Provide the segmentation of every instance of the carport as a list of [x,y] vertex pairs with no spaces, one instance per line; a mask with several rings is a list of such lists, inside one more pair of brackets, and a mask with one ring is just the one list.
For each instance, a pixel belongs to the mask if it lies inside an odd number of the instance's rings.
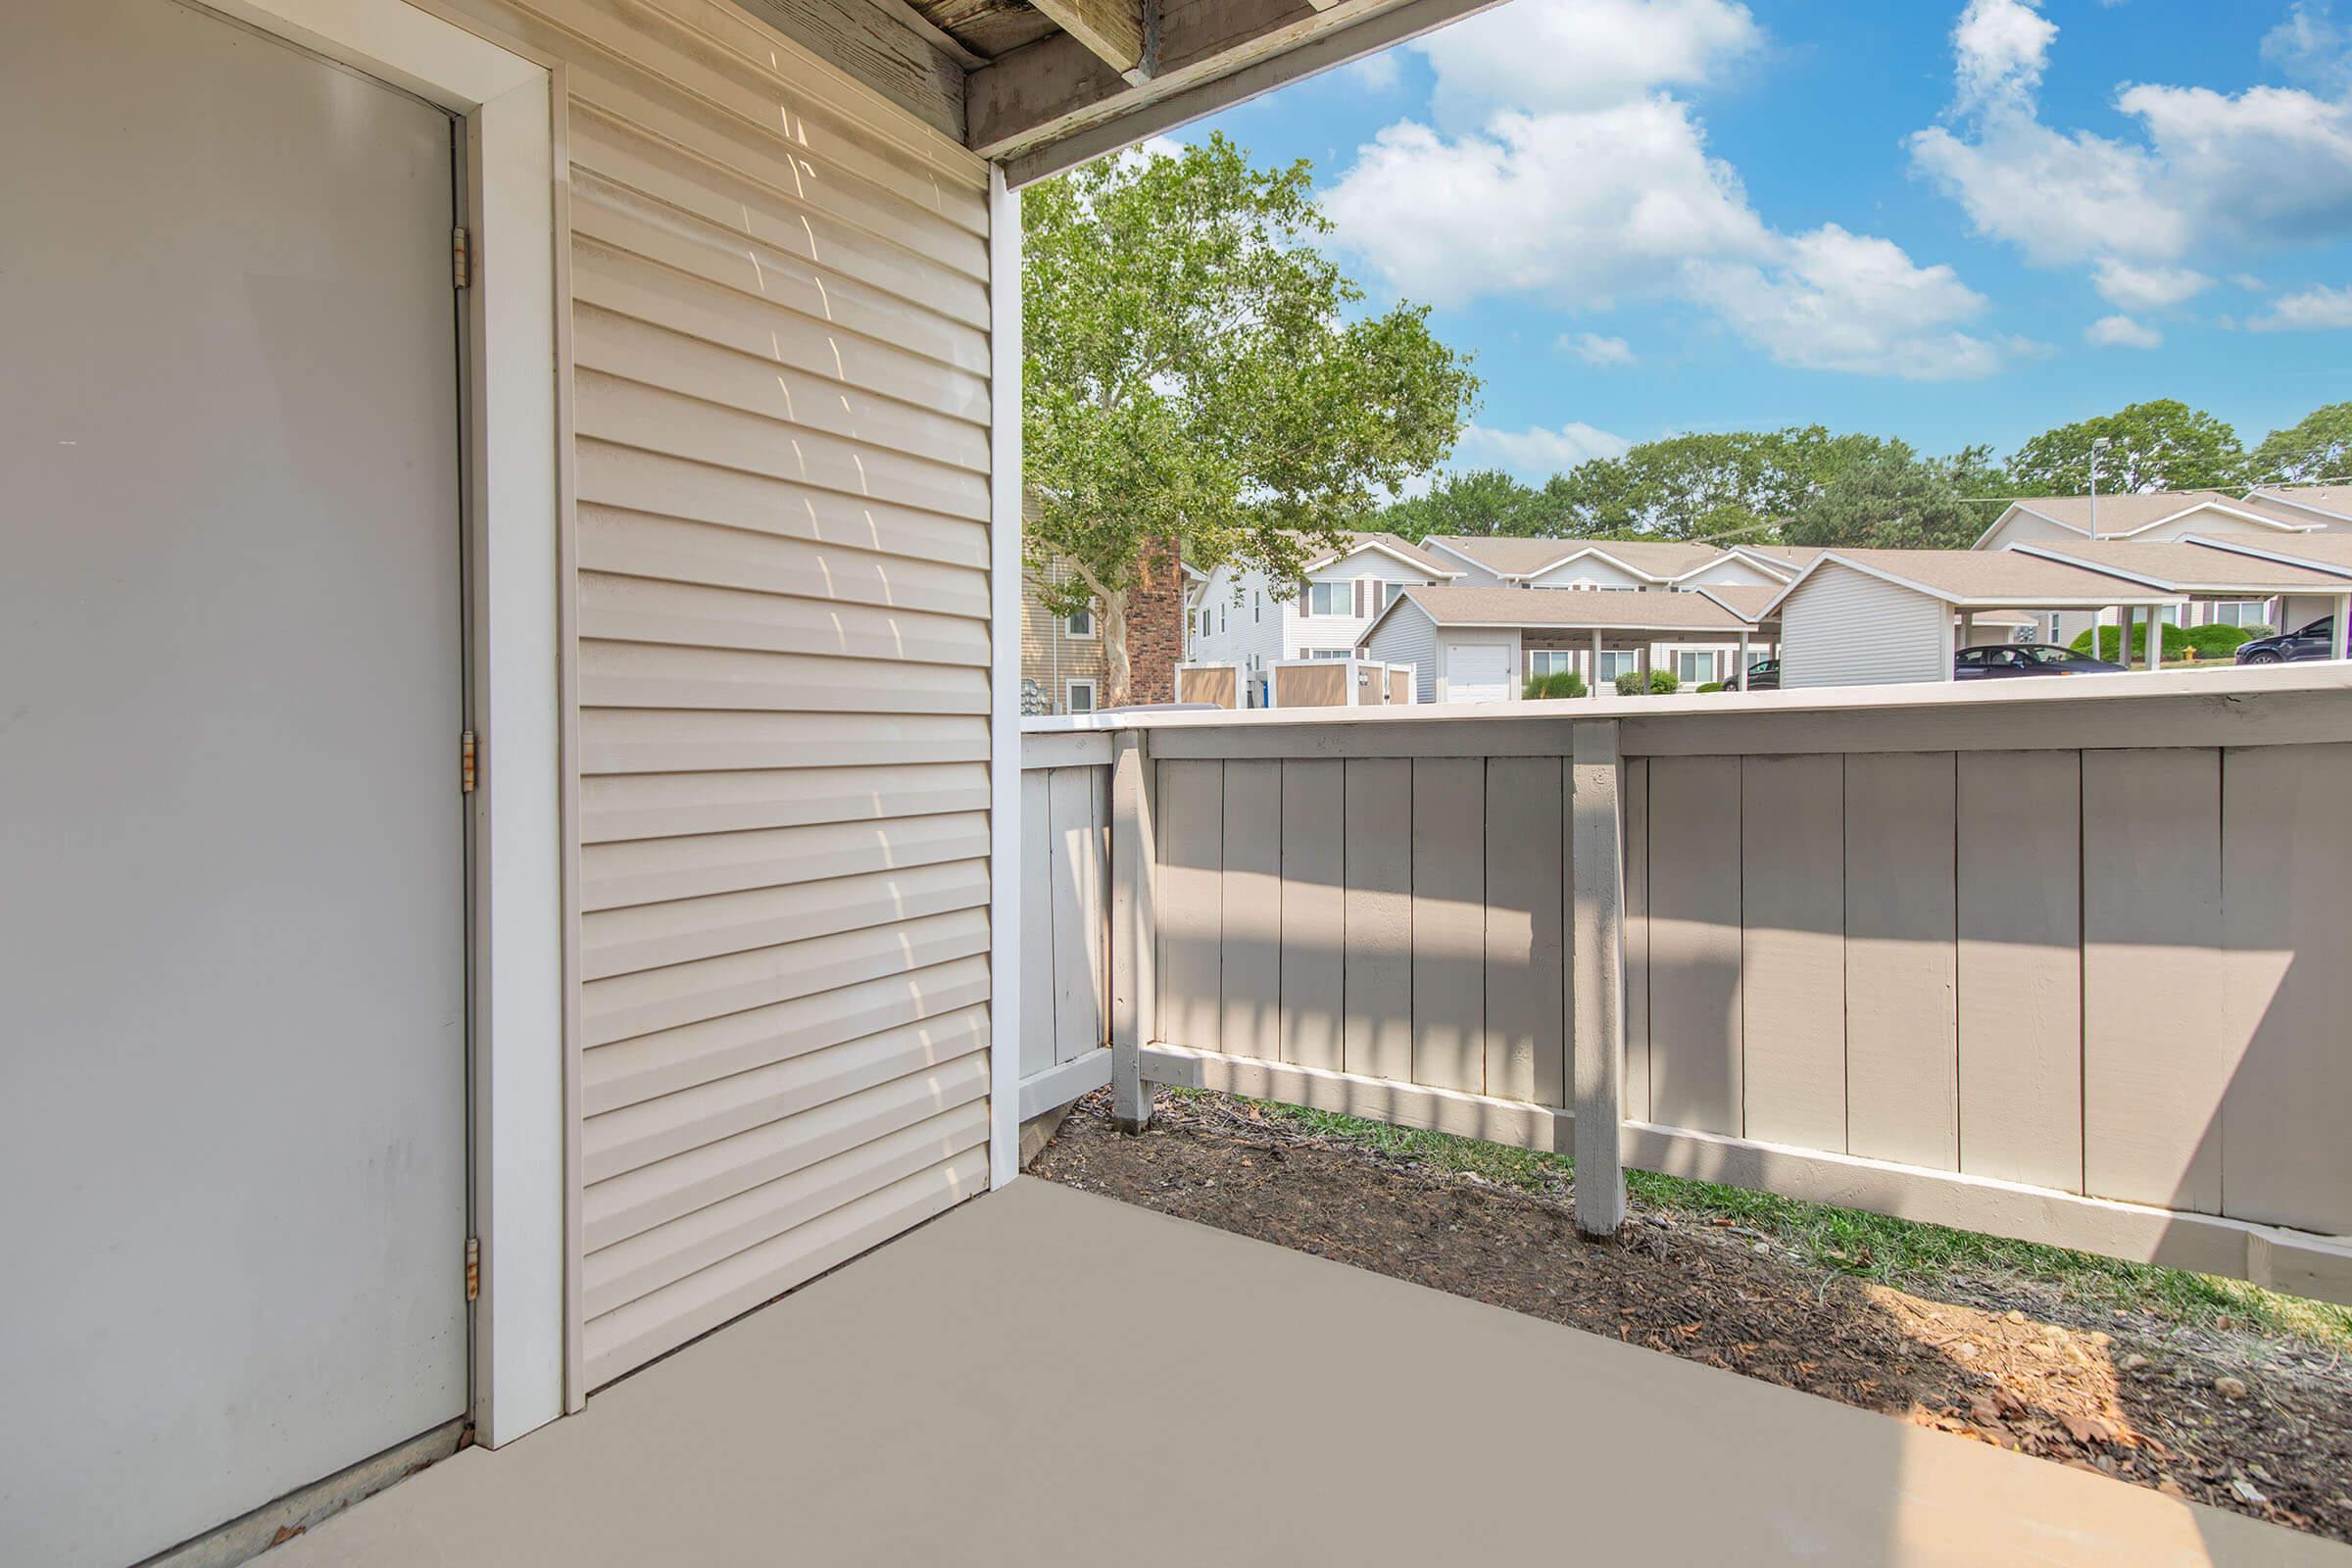
[[[2316,532],[2275,542],[2265,538],[2189,534],[2183,543],[2260,563],[2268,569],[2294,568],[2317,575],[2326,586],[2304,592],[2303,598],[2323,597],[2330,602],[2336,629],[2335,658],[2352,658],[2352,534]],[[2288,630],[2301,619],[2291,598],[2280,599],[2280,630]]]
[[[2336,658],[2352,657],[2352,551],[2341,552],[2347,563],[2332,569],[2290,562],[2305,547],[2299,540],[2283,552],[2265,548],[2260,554],[2234,549],[2219,539],[2208,542],[2040,541],[2010,546],[2015,552],[2084,566],[2187,600],[2276,599],[2282,608],[2295,597],[2322,597],[2333,602]],[[2161,635],[2147,649],[2146,663],[2152,669],[2160,663]]]
[[1826,552],[1758,612],[1781,620],[1784,688],[1953,680],[1956,647],[1971,642],[1977,614],[2014,611],[2117,610],[2128,630],[2132,611],[2144,611],[2150,626],[2180,595],[2084,565],[2018,551],[1981,552],[1889,549]]

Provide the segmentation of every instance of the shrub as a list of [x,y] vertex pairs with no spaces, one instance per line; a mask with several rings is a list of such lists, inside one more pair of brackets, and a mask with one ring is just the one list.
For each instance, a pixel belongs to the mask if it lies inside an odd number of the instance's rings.
[[1524,700],[1568,699],[1581,698],[1587,695],[1587,687],[1583,675],[1574,671],[1557,671],[1548,674],[1530,677],[1524,686],[1523,695]]
[[[2162,628],[2161,650],[2163,659],[2176,661],[2185,659],[2191,646],[2188,631],[2167,623]],[[2098,653],[2094,656],[2111,662],[2125,662],[2118,655],[2119,628],[2111,625],[2098,626]],[[2135,623],[2132,630],[2132,661],[2136,662],[2144,658],[2145,639],[2143,625]],[[2068,645],[2077,653],[2088,653],[2091,648],[2091,633],[2086,629]]]
[[1719,681],[1709,681],[1699,685],[1695,690],[1701,694],[1723,691],[1727,689],[1727,683]]
[[[1650,678],[1650,687],[1653,694],[1660,695],[1672,694],[1679,689],[1679,680],[1673,671],[1653,668]],[[1615,688],[1620,696],[1633,696],[1639,694],[1641,687],[1640,671],[1625,671],[1615,678]]]
[[2241,644],[2256,634],[2247,628],[2222,624],[2212,624],[2187,628],[2186,637],[2191,653],[2198,659],[2226,659]]

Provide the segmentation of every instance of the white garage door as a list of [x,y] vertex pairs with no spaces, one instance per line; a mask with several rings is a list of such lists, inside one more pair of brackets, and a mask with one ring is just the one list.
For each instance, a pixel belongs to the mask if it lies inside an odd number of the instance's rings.
[[1512,651],[1507,645],[1454,645],[1448,651],[1447,702],[1483,702],[1507,700],[1513,695]]
[[463,715],[451,121],[416,99],[172,0],[78,0],[17,17],[0,62],[0,1226],[16,1275],[0,1298],[8,1419],[0,1425],[0,1562],[114,1568],[461,1416],[466,1400],[464,846],[456,753]]

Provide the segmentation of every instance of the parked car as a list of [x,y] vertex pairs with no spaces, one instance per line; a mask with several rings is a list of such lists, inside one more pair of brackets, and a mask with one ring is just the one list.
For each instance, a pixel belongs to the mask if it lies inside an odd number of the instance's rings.
[[2013,643],[1964,649],[1955,659],[1955,678],[1963,680],[2092,673],[2125,672],[2125,667],[2064,647],[2039,643]]
[[2248,640],[2235,648],[2234,659],[2238,664],[2265,665],[2286,662],[2333,658],[2335,645],[2333,617],[2328,615],[2295,630]]
[[1750,663],[1746,673],[1745,689],[1750,691],[1781,690],[1781,662],[1776,658]]

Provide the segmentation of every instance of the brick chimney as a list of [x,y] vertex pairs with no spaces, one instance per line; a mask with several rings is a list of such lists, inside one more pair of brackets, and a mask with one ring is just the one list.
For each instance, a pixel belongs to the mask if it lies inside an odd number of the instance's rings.
[[1168,703],[1174,701],[1174,666],[1183,653],[1184,581],[1178,558],[1171,548],[1149,557],[1136,586],[1128,596],[1128,648],[1131,669],[1131,704]]

